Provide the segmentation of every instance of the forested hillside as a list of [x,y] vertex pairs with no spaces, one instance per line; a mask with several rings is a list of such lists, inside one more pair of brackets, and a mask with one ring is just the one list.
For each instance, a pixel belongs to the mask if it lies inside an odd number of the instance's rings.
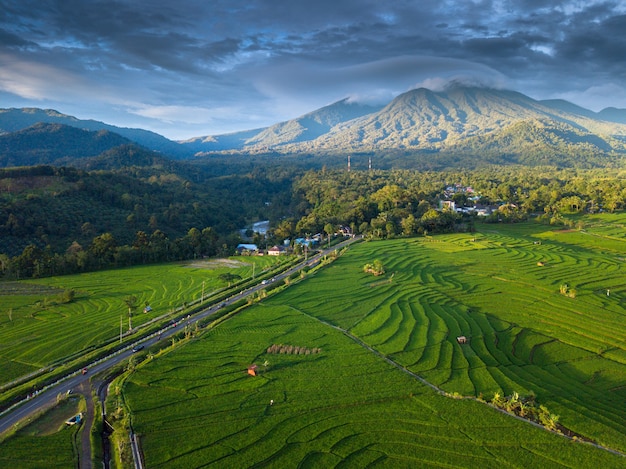
[[85,171],[81,169],[41,166],[0,170],[0,252],[3,260],[0,265],[6,277],[38,276],[94,269],[112,266],[229,254],[239,241],[238,231],[248,223],[270,215],[273,200],[285,191],[286,181],[278,179],[271,180],[258,173],[256,177],[231,175],[207,179],[198,174],[195,183],[179,174],[143,167],[129,167],[113,171]]
[[[123,265],[230,254],[241,239],[238,231],[254,221],[269,219],[272,227],[266,240],[257,236],[256,240],[263,248],[298,236],[335,234],[342,225],[354,232],[376,237],[410,236],[441,232],[473,230],[476,223],[513,222],[537,215],[546,223],[572,225],[572,220],[564,215],[582,212],[614,211],[623,208],[626,201],[626,184],[623,170],[606,177],[605,170],[558,170],[553,167],[493,167],[472,171],[421,172],[403,170],[305,170],[278,166],[259,168],[228,175],[211,175],[211,168],[200,166],[128,166],[121,169],[89,171],[73,168],[38,167],[5,169],[0,172],[0,245],[2,274],[7,278],[49,275]],[[457,210],[442,207],[441,200],[453,201]],[[149,155],[140,155],[135,161],[154,162]],[[470,209],[488,208],[482,217]],[[114,152],[113,157],[125,158]]]
[[93,157],[117,146],[130,143],[129,140],[117,134],[106,131],[89,131],[59,124],[38,123],[28,128],[11,133],[0,135],[0,167],[23,166],[46,164],[65,164],[77,159]]

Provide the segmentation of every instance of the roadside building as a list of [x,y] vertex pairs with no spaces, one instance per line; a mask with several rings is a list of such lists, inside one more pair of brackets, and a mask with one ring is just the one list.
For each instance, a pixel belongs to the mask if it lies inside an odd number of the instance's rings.
[[271,256],[278,256],[286,253],[286,250],[284,246],[283,246],[276,245],[268,249],[267,254]]
[[241,243],[243,244],[239,244],[236,248],[237,253],[241,255],[254,255],[258,254],[259,250],[257,245],[255,244],[247,244]]

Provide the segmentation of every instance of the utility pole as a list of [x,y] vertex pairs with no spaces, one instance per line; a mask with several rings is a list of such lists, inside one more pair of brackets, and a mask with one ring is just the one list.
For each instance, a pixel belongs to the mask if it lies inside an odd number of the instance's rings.
[[122,342],[122,336],[123,320],[123,315],[120,315],[120,345]]
[[253,268],[252,277],[253,281],[255,278],[255,269],[256,265],[257,264],[253,263]]
[[350,161],[351,156],[349,154],[348,156],[348,165],[347,169],[349,173],[351,169],[351,159]]
[[205,281],[203,279],[202,286],[202,291],[201,300],[201,304],[203,304],[204,300]]

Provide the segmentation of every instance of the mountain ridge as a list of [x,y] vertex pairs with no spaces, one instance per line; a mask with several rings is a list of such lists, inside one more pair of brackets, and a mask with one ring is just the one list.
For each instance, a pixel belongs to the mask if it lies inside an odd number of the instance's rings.
[[[610,133],[609,126],[583,116],[566,113],[557,108],[546,106],[520,93],[509,91],[488,90],[480,88],[457,88],[442,92],[435,92],[422,88],[399,95],[380,111],[362,118],[358,121],[350,121],[340,124],[319,139],[315,146],[319,149],[338,149],[363,151],[380,149],[408,149],[439,150],[446,147],[447,141],[454,143],[460,139],[491,133],[521,120],[546,118],[566,122],[593,132]],[[618,128],[620,135],[626,135],[626,127]],[[310,147],[304,151],[314,150]]]
[[93,131],[107,130],[152,150],[167,154],[176,159],[181,159],[189,157],[193,154],[178,143],[152,131],[136,128],[119,127],[91,119],[85,120],[61,113],[53,109],[45,109],[27,107],[23,108],[6,108],[0,109],[0,135],[11,133],[27,128],[37,123],[61,124],[81,129]]
[[31,108],[0,110],[0,138],[5,138],[32,120],[43,119],[75,127],[114,132],[137,144],[171,158],[201,160],[212,155],[232,156],[257,155],[296,155],[336,156],[354,153],[382,153],[395,155],[393,160],[404,159],[404,168],[422,162],[426,159],[446,161],[453,154],[452,160],[465,159],[470,162],[479,162],[481,158],[496,163],[553,162],[557,164],[577,165],[576,154],[589,165],[594,159],[603,164],[620,155],[626,155],[626,109],[606,108],[598,113],[559,99],[538,101],[516,91],[454,85],[439,91],[419,88],[402,93],[385,105],[374,106],[354,102],[346,98],[293,119],[262,128],[217,135],[209,135],[176,142],[149,131],[119,128],[95,121],[85,121],[50,110]]

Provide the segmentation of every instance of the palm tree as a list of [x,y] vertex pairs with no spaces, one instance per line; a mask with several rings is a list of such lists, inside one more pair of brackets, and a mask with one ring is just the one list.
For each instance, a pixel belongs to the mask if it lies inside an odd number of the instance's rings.
[[138,300],[136,296],[134,295],[130,295],[123,300],[128,308],[129,327],[129,331],[132,330],[132,313],[138,306]]

